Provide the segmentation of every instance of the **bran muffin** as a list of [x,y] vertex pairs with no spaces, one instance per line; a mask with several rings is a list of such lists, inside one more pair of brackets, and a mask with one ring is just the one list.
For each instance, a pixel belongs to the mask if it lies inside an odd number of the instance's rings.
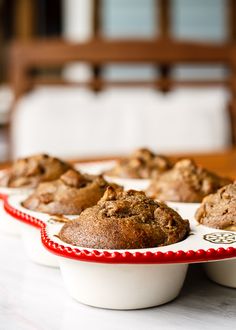
[[63,226],[59,234],[59,238],[63,241],[70,244],[89,248],[100,249],[135,249],[157,247],[172,244],[183,240],[189,233],[189,224],[188,220],[183,220],[178,213],[163,203],[159,203],[147,197],[144,192],[136,191],[132,190],[126,191],[112,187],[108,187],[104,195],[98,203],[98,204],[82,212],[79,218],[68,223]]
[[74,170],[70,170],[65,173],[57,180],[39,184],[37,188],[22,204],[25,208],[35,211],[44,213],[61,215],[65,214],[70,215],[75,215],[79,214],[88,207],[95,205],[104,193],[108,184],[101,176],[86,175]]
[[162,200],[167,201],[177,202],[194,203],[201,202],[204,197],[211,193],[214,193],[218,189],[232,182],[230,179],[221,177],[211,172],[196,165],[195,162],[189,159],[184,159],[177,162],[172,169],[164,173],[157,178],[152,180],[150,185],[147,191],[147,195],[153,198]]
[[132,154],[128,157],[124,158],[117,162],[116,166],[110,170],[104,173],[109,176],[122,178],[143,179],[148,179],[152,177],[158,176],[159,174],[164,172],[172,167],[172,165],[169,159],[163,156],[155,154],[147,149],[143,148],[137,150]]
[[7,169],[0,179],[0,187],[19,188],[23,187],[32,188],[36,187],[40,182],[50,181],[58,179],[61,175],[71,168],[71,165],[57,158],[52,157],[46,154],[39,154],[30,157],[24,158],[18,160],[13,164],[11,168]]
[[209,195],[203,199],[202,203],[196,212],[195,217],[199,223],[209,227],[220,229],[236,231],[236,182],[223,187],[213,194]]

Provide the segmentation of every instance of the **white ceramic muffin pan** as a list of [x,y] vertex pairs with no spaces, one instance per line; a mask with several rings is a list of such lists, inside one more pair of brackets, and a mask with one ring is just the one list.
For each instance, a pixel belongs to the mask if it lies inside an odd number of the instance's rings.
[[[184,281],[188,264],[193,263],[203,263],[209,278],[220,284],[231,287],[236,288],[236,233],[206,227],[198,224],[193,218],[199,203],[183,203],[167,202],[169,206],[175,209],[184,218],[190,220],[191,228],[191,233],[188,238],[178,243],[163,247],[137,250],[96,250],[73,246],[63,242],[56,236],[63,224],[54,221],[50,215],[28,210],[21,206],[21,202],[25,199],[27,195],[15,195],[7,197],[3,194],[4,208],[10,218],[5,218],[7,223],[13,216],[15,222],[20,224],[20,228],[26,251],[31,260],[47,266],[60,266],[65,285],[70,295],[77,300],[82,303],[98,307],[116,309],[136,309],[160,305],[169,301],[178,296]],[[98,162],[76,165],[79,170],[92,174],[99,174],[113,166],[115,162]],[[146,189],[149,180],[137,180],[121,179],[117,181],[113,177],[113,182],[119,183],[127,189]]]
[[[30,260],[37,263],[45,266],[58,267],[58,263],[57,259],[51,254],[42,246],[40,230],[45,224],[50,223],[57,226],[58,222],[52,219],[52,215],[44,213],[32,211],[25,208],[20,204],[26,199],[27,195],[18,195],[10,196],[4,200],[4,210],[8,216],[12,218],[15,223],[14,224],[18,226],[22,240],[26,253]],[[79,216],[76,215],[72,216],[67,215],[66,218],[72,219]]]
[[[18,223],[15,222],[10,215],[6,213],[3,207],[3,201],[7,196],[25,194],[29,193],[33,190],[29,188],[14,188],[0,187],[0,232],[7,234],[18,236],[19,234],[19,228]],[[1,170],[0,172],[0,176],[2,176],[5,172],[5,170]]]
[[[42,242],[49,251],[58,256],[60,266],[65,285],[70,295],[77,300],[82,303],[98,307],[116,309],[134,309],[155,306],[168,302],[178,296],[184,281],[188,264],[198,262],[205,263],[210,278],[222,284],[236,288],[236,233],[217,230],[200,225],[195,222],[191,228],[191,234],[184,240],[178,243],[163,247],[137,250],[97,250],[74,246],[65,243],[57,237],[60,228],[55,226],[47,225],[42,229]],[[209,268],[212,272],[212,265],[217,265],[213,277],[209,273]]]
[[[115,309],[134,309],[155,306],[168,302],[178,296],[184,281],[188,264],[196,262],[204,263],[209,277],[218,283],[236,288],[236,233],[227,231],[213,229],[200,225],[195,221],[191,220],[191,234],[184,240],[178,243],[163,247],[135,250],[97,250],[73,246],[63,242],[56,236],[63,224],[52,221],[49,215],[27,210],[21,206],[22,196],[10,196],[5,202],[4,206],[7,212],[23,223],[22,229],[23,237],[29,257],[36,262],[46,265],[55,266],[59,263],[66,288],[72,297],[85,304],[99,307]],[[46,248],[45,250],[40,240],[40,230],[43,244]]]

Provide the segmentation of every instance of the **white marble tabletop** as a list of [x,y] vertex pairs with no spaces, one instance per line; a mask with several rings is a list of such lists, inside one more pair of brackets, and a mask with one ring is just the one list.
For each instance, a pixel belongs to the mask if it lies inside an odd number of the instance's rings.
[[151,329],[192,329],[234,329],[236,322],[236,289],[227,288],[214,284],[208,280],[199,265],[194,265],[190,267],[185,284],[179,297],[171,303],[154,308],[132,311],[116,311],[93,308],[78,303],[67,295],[58,269],[49,268],[30,263],[24,254],[21,240],[17,238],[0,234],[0,330],[67,330],[82,329],[111,330],[126,329],[130,330]]

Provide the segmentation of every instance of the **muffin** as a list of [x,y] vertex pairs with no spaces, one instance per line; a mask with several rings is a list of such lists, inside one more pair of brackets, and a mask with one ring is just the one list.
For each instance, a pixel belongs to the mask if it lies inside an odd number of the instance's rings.
[[12,167],[6,170],[0,179],[0,187],[17,188],[25,187],[29,188],[33,188],[37,186],[40,182],[56,180],[72,166],[65,162],[64,162],[57,158],[55,158],[45,154],[40,154],[29,157],[20,159],[15,162]]
[[147,195],[154,198],[166,201],[179,202],[192,203],[196,203],[201,202],[204,197],[211,193],[214,193],[218,189],[232,182],[230,179],[221,177],[211,172],[196,165],[192,160],[188,159],[184,159],[177,162],[172,169],[164,173],[157,178],[152,181],[147,191]]
[[209,227],[220,229],[236,231],[236,182],[223,187],[213,194],[211,194],[203,199],[202,203],[194,216],[199,223]]
[[128,157],[124,158],[117,162],[117,165],[113,168],[105,173],[106,175],[114,177],[126,178],[139,179],[148,179],[152,177],[155,177],[160,174],[171,168],[172,165],[169,159],[163,156],[154,154],[154,153],[147,149],[143,148],[137,150],[132,154]]
[[82,212],[79,218],[64,225],[59,233],[59,238],[65,242],[73,245],[97,249],[135,249],[157,247],[176,243],[184,239],[189,233],[189,224],[188,220],[183,220],[178,213],[163,203],[159,203],[147,197],[144,192],[136,191],[132,190],[126,191],[112,187],[108,187],[104,195],[98,203],[98,204]]
[[103,195],[108,185],[106,181],[100,176],[94,176],[83,174],[83,175],[79,172],[74,170],[70,170],[65,173],[57,180],[39,184],[35,191],[24,201],[22,203],[23,207],[34,211],[57,215],[61,215],[65,214],[70,215],[80,214],[83,210],[96,204]]

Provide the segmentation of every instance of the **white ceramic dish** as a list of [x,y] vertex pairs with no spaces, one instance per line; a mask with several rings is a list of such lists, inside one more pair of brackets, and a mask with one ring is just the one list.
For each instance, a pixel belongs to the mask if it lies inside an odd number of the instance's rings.
[[194,217],[197,209],[198,209],[201,204],[199,203],[191,203],[173,202],[166,202],[167,205],[175,210],[180,214],[183,219],[187,219],[191,221],[194,219],[196,218]]
[[[51,254],[42,246],[41,239],[40,229],[47,223],[57,227],[58,222],[52,220],[52,216],[44,213],[32,211],[25,208],[21,205],[22,201],[26,199],[27,195],[22,195],[9,196],[4,202],[4,207],[5,211],[13,220],[18,227],[26,253],[30,260],[39,264],[46,266],[54,267],[58,267],[58,263],[57,258]],[[72,219],[78,216],[65,216],[68,218]]]
[[[10,215],[6,213],[3,207],[3,201],[7,196],[25,194],[29,193],[33,190],[29,188],[14,188],[0,187],[0,232],[5,233],[3,234],[8,234],[16,236],[19,236],[19,226]],[[1,177],[6,171],[1,169],[0,174]]]
[[[231,237],[230,245],[223,240],[219,243],[215,241],[215,236],[223,237],[226,232],[221,230],[215,230],[204,226],[198,225],[195,221],[192,225],[191,235],[186,239],[176,244],[157,248],[134,250],[101,250],[85,249],[82,247],[77,247],[64,243],[56,236],[59,231],[59,227],[45,225],[42,230],[42,241],[46,248],[52,253],[58,256],[60,266],[65,285],[70,295],[78,301],[93,306],[114,309],[132,309],[143,308],[160,305],[169,301],[178,296],[185,278],[186,271],[189,263],[200,262],[209,263],[216,260],[229,259],[231,263],[236,263],[236,233],[227,232]],[[219,264],[228,263],[228,261],[220,261]],[[227,273],[224,278],[227,279]]]

